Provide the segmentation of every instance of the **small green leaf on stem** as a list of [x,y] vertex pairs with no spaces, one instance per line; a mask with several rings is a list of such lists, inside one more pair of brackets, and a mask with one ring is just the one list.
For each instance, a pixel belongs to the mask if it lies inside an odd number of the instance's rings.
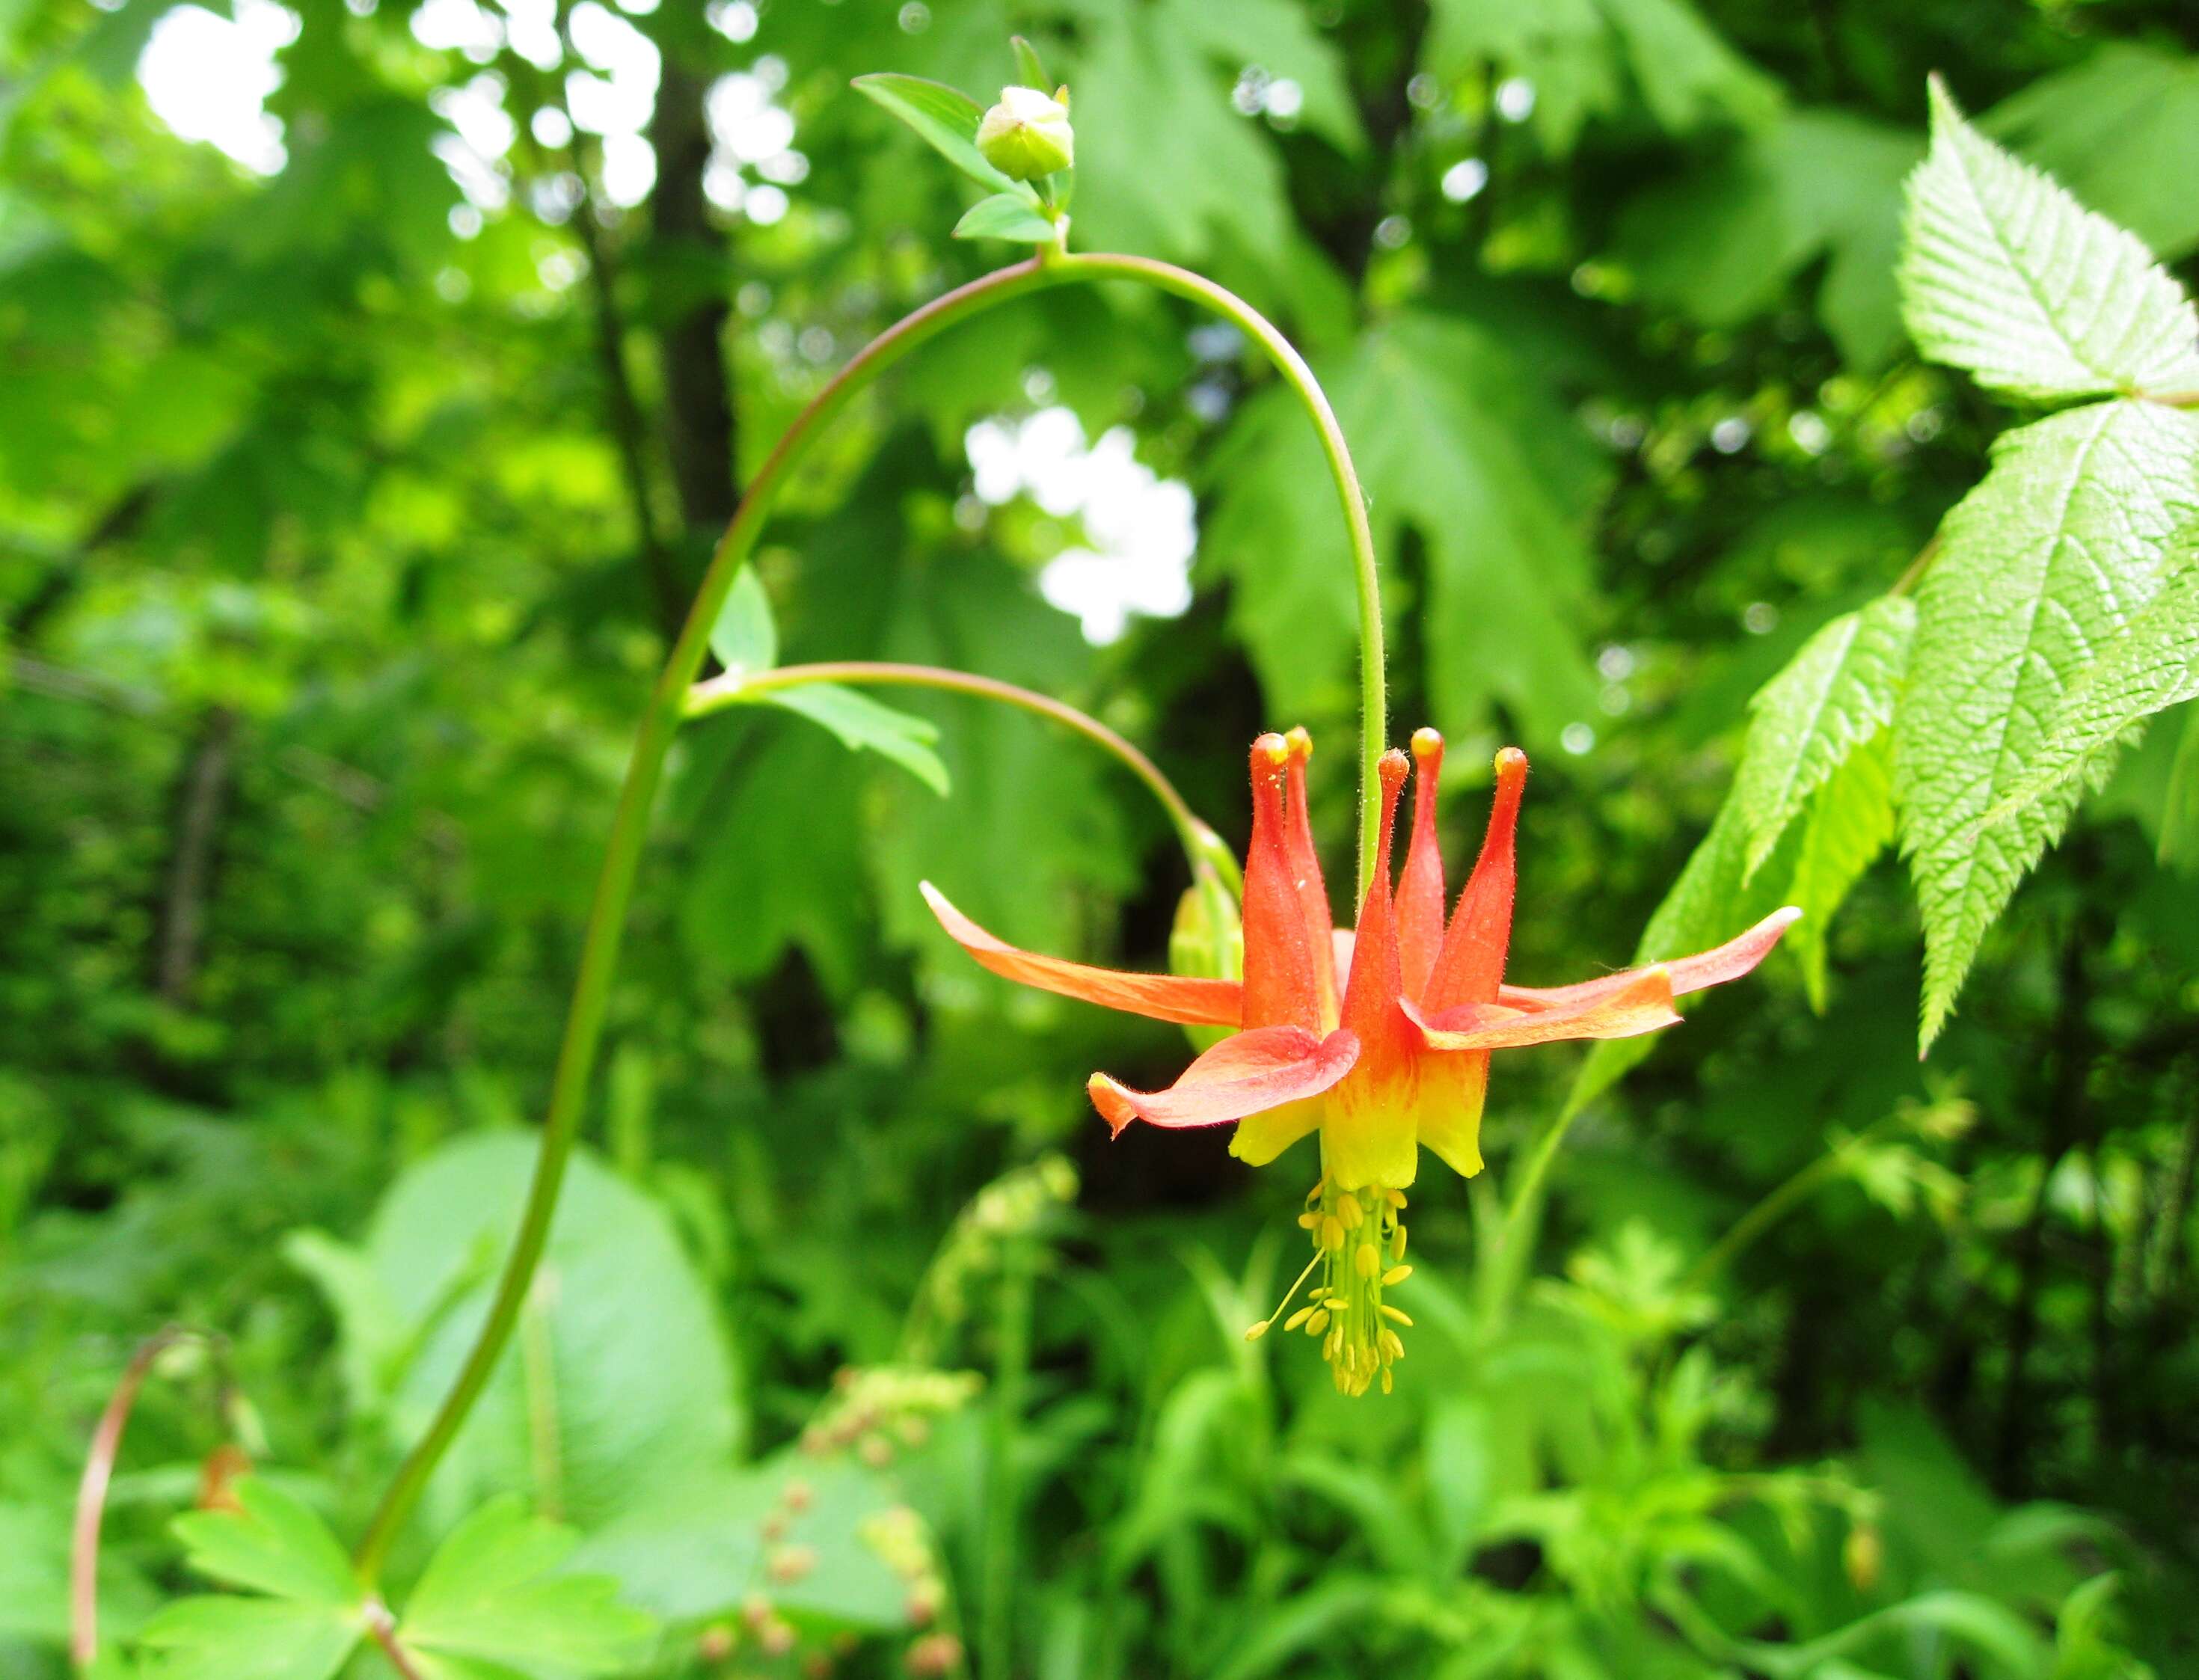
[[1018,195],[1001,192],[980,201],[962,217],[953,230],[953,236],[959,239],[1001,239],[1041,245],[1053,245],[1059,238],[1059,226]]
[[922,718],[890,708],[855,690],[831,683],[765,691],[754,697],[802,715],[826,728],[850,750],[872,750],[898,764],[943,797],[949,790],[949,773],[932,746],[939,738],[936,726]]
[[1035,207],[1037,201],[1035,192],[986,161],[977,148],[976,134],[985,112],[976,102],[956,89],[921,78],[896,73],[876,73],[855,78],[853,86],[906,124],[962,172],[995,192],[1012,194]]
[[1032,44],[1023,35],[1011,37],[1011,47],[1016,67],[1017,79],[1021,85],[1039,89],[1051,88],[1054,85],[1047,76],[1042,62]]
[[729,674],[744,676],[769,670],[778,662],[778,637],[769,599],[753,567],[744,566],[736,577],[709,637],[711,650]]

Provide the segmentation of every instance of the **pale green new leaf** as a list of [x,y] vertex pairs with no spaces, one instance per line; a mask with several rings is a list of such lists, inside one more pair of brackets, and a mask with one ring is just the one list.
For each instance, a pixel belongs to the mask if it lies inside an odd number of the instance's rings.
[[1893,790],[1891,732],[1881,731],[1852,750],[1840,766],[1811,796],[1805,810],[1785,899],[1805,913],[1786,940],[1800,965],[1811,1006],[1822,1013],[1828,1002],[1827,942],[1833,917],[1857,882],[1895,837],[1895,813]]
[[360,1593],[344,1549],[314,1511],[262,1479],[249,1476],[236,1484],[238,1511],[191,1512],[177,1519],[172,1528],[186,1548],[189,1566],[214,1580],[303,1603],[342,1607],[356,1605]]
[[207,1595],[183,1599],[166,1607],[141,1631],[141,1645],[161,1654],[151,1671],[161,1680],[328,1680],[339,1671],[365,1634],[360,1607],[277,1598]]
[[883,73],[855,77],[852,86],[899,119],[964,173],[996,193],[1013,195],[1035,207],[1037,195],[1030,184],[1017,181],[986,160],[977,148],[976,136],[984,109],[960,90],[923,78],[898,73]]
[[948,769],[935,748],[941,732],[930,720],[887,706],[858,691],[831,683],[764,691],[755,698],[808,718],[828,730],[849,750],[872,750],[902,767],[936,793],[945,796],[951,785]]
[[2052,180],[2009,155],[1968,125],[1936,79],[1932,85],[1932,150],[1910,180],[1901,280],[1905,318],[1911,335],[1926,356],[1964,368],[1990,388],[2019,397],[2052,398],[2147,391],[2161,394],[2199,389],[2199,318],[2179,287],[2134,236],[2083,207]]
[[753,567],[744,564],[736,575],[709,633],[711,650],[729,674],[745,675],[771,669],[778,661],[778,638],[771,603]]
[[995,239],[1050,246],[1057,242],[1059,228],[1023,197],[1001,192],[983,199],[967,211],[953,229],[952,236],[960,239]]
[[1888,596],[1826,624],[1751,702],[1753,718],[1733,793],[1748,834],[1745,873],[1753,877],[1813,793],[1831,778],[1854,750],[1893,721],[1917,619],[1916,604],[1907,598]]
[[459,1525],[438,1549],[407,1603],[396,1634],[400,1642],[431,1676],[440,1671],[436,1657],[473,1659],[508,1665],[523,1673],[603,1674],[627,1666],[653,1628],[650,1617],[618,1602],[618,1583],[609,1576],[557,1573],[580,1543],[575,1531],[533,1517],[517,1497],[495,1499]]
[[2149,403],[2118,400],[2076,409],[2004,435],[1987,476],[1946,518],[1940,551],[1918,592],[1919,624],[1897,732],[1896,790],[1902,837],[1922,910],[1927,950],[1922,1038],[1927,1047],[1943,1026],[1983,935],[2045,845],[2060,833],[2083,790],[2070,781],[2000,825],[1980,829],[1979,821],[2023,785],[2050,743],[2051,723],[2073,687],[2163,585],[2162,557],[2199,502],[2199,418]]
[[2157,712],[2199,696],[2199,557],[2186,538],[2182,552],[2154,598],[2137,611],[2064,698],[2025,777],[1986,816],[1988,825],[2004,823],[2096,769],[2103,755],[2111,756],[2132,729]]

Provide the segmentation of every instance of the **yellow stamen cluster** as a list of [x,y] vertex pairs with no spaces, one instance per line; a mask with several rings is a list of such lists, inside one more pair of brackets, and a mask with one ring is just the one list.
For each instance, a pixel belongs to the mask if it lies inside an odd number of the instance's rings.
[[1407,1199],[1397,1190],[1372,1187],[1355,1191],[1335,1190],[1323,1179],[1309,1193],[1298,1222],[1309,1234],[1315,1252],[1274,1314],[1247,1329],[1248,1341],[1263,1335],[1317,1268],[1322,1275],[1307,1304],[1289,1314],[1282,1327],[1319,1339],[1339,1391],[1357,1397],[1379,1380],[1385,1394],[1393,1390],[1392,1366],[1404,1356],[1397,1327],[1410,1327],[1411,1321],[1402,1310],[1382,1301],[1382,1292],[1407,1280],[1413,1269],[1403,1263],[1407,1234],[1401,1217]]

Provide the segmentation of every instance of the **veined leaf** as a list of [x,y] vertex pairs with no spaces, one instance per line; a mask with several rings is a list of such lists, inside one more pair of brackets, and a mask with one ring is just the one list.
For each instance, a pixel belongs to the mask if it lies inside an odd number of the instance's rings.
[[186,1546],[190,1567],[213,1578],[271,1596],[202,1596],[183,1599],[165,1607],[142,1631],[142,1643],[165,1654],[159,1671],[165,1680],[326,1680],[341,1668],[365,1634],[362,1594],[342,1547],[312,1508],[261,1479],[248,1476],[236,1483],[236,1512],[195,1512],[177,1519],[173,1530]]
[[744,565],[736,575],[709,634],[710,649],[728,674],[745,676],[773,668],[778,661],[778,637],[771,604],[753,566]]
[[2199,318],[2179,287],[2135,236],[2085,208],[2052,180],[2015,159],[1969,127],[1936,79],[1931,91],[1933,136],[1930,154],[1911,178],[1901,277],[1905,318],[1912,336],[1926,356],[1964,368],[1989,388],[2015,396],[2044,398],[2199,388]]
[[183,1599],[166,1607],[141,1632],[142,1645],[162,1654],[153,1671],[163,1680],[328,1680],[341,1668],[365,1633],[360,1608],[277,1598],[204,1595]]
[[1747,835],[1745,874],[1753,877],[1813,793],[1835,773],[1854,749],[1892,722],[1917,620],[1915,603],[1906,598],[1888,596],[1826,624],[1750,703],[1753,715],[1732,796],[1740,805]]
[[457,1679],[469,1670],[442,1659],[472,1659],[510,1666],[525,1674],[546,1671],[578,1675],[605,1674],[627,1666],[654,1626],[649,1617],[617,1601],[618,1583],[609,1576],[557,1573],[580,1542],[574,1531],[533,1517],[516,1496],[494,1500],[452,1530],[432,1558],[405,1607],[396,1638],[432,1680]]
[[963,172],[995,193],[1014,196],[1035,207],[1036,194],[1027,184],[1016,181],[986,160],[977,148],[976,136],[984,109],[960,90],[925,79],[898,73],[874,73],[854,78],[853,87],[898,118]]
[[1527,79],[1537,90],[1531,121],[1543,144],[1554,153],[1569,152],[1589,118],[1615,115],[1636,101],[1667,132],[1685,133],[1723,122],[1747,126],[1770,120],[1781,102],[1776,84],[1735,51],[1684,0],[1550,0],[1529,7],[1502,0],[1437,0],[1421,61],[1425,70],[1446,80],[1457,80],[1493,60],[1503,72]]
[[2118,400],[2076,409],[2004,435],[1987,476],[1946,518],[1940,554],[1919,589],[1919,625],[1897,732],[1896,788],[1903,839],[1922,908],[1927,953],[1922,1041],[1928,1047],[1944,1024],[1984,932],[2047,843],[2061,832],[2083,789],[2068,781],[2002,825],[1980,829],[1979,820],[2021,787],[2049,742],[2050,723],[2078,680],[2163,584],[2162,553],[2199,503],[2199,418],[2149,403]]
[[952,230],[952,236],[961,239],[998,239],[1044,245],[1053,245],[1059,236],[1059,227],[1024,199],[1013,194],[1001,193],[983,199],[967,211]]
[[315,1511],[260,1478],[244,1478],[235,1485],[239,1511],[195,1512],[177,1518],[173,1530],[186,1547],[189,1566],[214,1580],[303,1603],[350,1607],[358,1603],[360,1591],[344,1549]]
[[828,730],[849,750],[872,750],[898,764],[943,797],[950,790],[948,768],[934,748],[940,731],[928,720],[891,708],[855,690],[831,683],[763,691],[755,698],[810,719]]
[[2199,153],[2199,57],[2128,42],[2104,41],[2070,68],[2031,84],[1980,118],[1979,126],[2067,184],[2085,203],[2131,230],[2163,257],[2179,257],[2199,243],[2199,196],[2189,189],[2190,159]]
[[1987,825],[2004,823],[2056,795],[2066,784],[2085,776],[2103,755],[2111,756],[2131,729],[2159,711],[2199,696],[2199,553],[2186,538],[2183,551],[2154,598],[2137,611],[2066,696],[2023,779],[1986,815]]
[[1807,801],[1786,899],[1805,912],[1787,940],[1801,966],[1811,1006],[1822,1014],[1828,1001],[1827,945],[1833,916],[1857,882],[1895,838],[1891,731],[1882,730],[1853,749]]

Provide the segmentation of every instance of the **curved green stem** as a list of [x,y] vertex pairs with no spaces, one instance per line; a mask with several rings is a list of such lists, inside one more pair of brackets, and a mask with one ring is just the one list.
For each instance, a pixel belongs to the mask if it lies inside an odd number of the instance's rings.
[[1077,281],[1117,278],[1137,281],[1199,303],[1228,318],[1261,346],[1305,406],[1321,435],[1346,519],[1357,582],[1362,649],[1361,897],[1371,873],[1379,758],[1385,721],[1384,660],[1376,561],[1362,497],[1339,426],[1309,366],[1269,322],[1227,289],[1181,268],[1137,256],[1050,253],[998,271],[942,295],[902,318],[855,355],[792,423],[750,485],[718,547],[642,716],[583,936],[581,959],[553,1077],[538,1162],[511,1249],[478,1337],[435,1416],[400,1465],[359,1543],[354,1568],[370,1590],[377,1582],[396,1537],[488,1381],[516,1325],[545,1246],[583,1111],[654,797],[719,611],[799,460],[820,433],[867,383],[921,344],[972,315],[1020,295]]
[[1047,718],[1086,738],[1112,755],[1152,792],[1174,825],[1193,872],[1213,867],[1234,891],[1242,888],[1238,861],[1215,831],[1195,814],[1174,785],[1141,750],[1101,721],[1059,699],[1000,680],[946,668],[906,663],[848,661],[784,666],[753,674],[728,674],[694,685],[685,700],[686,716],[697,718],[774,691],[816,684],[922,687],[987,698]]

